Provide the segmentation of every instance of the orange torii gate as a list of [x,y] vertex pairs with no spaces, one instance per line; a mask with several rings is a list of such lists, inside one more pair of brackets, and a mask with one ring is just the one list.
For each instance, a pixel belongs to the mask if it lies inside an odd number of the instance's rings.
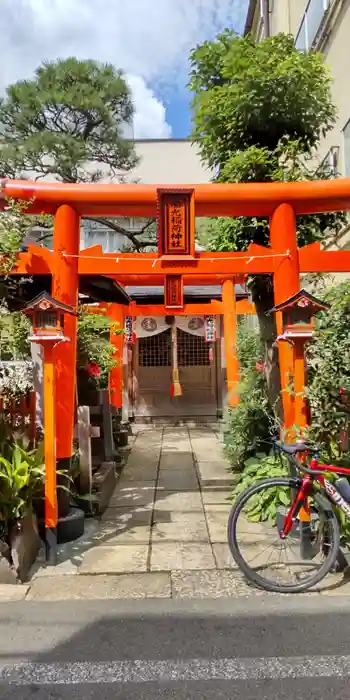
[[[30,246],[28,252],[20,254],[17,267],[11,273],[18,275],[52,275],[52,295],[60,301],[77,308],[79,276],[100,275],[111,278],[122,284],[164,284],[167,309],[172,293],[178,308],[183,307],[183,284],[222,284],[222,303],[229,393],[238,383],[238,370],[234,347],[236,337],[235,320],[237,311],[235,303],[234,284],[248,275],[269,274],[273,276],[275,304],[278,305],[298,291],[300,273],[350,271],[350,251],[323,251],[318,243],[297,249],[296,215],[350,209],[350,179],[338,179],[332,181],[260,184],[216,184],[173,187],[165,190],[156,185],[92,185],[4,180],[1,184],[2,197],[28,201],[28,213],[48,213],[54,215],[54,251],[49,251],[37,246]],[[160,238],[158,253],[103,253],[99,246],[79,251],[81,215],[99,216],[158,217]],[[252,244],[246,253],[194,252],[194,216],[247,216],[270,217],[270,248]],[[75,390],[76,333],[76,317],[66,316],[64,333],[72,342],[56,347],[57,397],[57,458],[64,461],[71,459]],[[291,347],[281,343],[279,349],[282,389],[286,389],[293,360]],[[288,428],[301,417],[293,415],[293,402],[287,391],[283,391],[284,420]],[[174,231],[182,233],[174,246]],[[277,327],[280,335],[281,317],[277,316]]]

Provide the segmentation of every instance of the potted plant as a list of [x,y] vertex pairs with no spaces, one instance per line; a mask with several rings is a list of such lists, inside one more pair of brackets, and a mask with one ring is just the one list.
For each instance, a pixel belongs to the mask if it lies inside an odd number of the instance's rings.
[[42,445],[32,450],[28,450],[17,442],[6,448],[6,456],[0,455],[0,538],[3,544],[1,552],[7,551],[7,556],[9,563],[15,570],[17,578],[22,582],[26,580],[29,570],[37,555],[40,545],[35,508],[35,502],[42,498],[45,478],[45,469]]

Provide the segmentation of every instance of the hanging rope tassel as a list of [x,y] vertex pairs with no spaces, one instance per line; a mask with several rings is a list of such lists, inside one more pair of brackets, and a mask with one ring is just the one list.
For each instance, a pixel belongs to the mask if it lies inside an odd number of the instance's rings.
[[172,327],[172,382],[170,394],[173,397],[177,397],[182,395],[182,389],[179,377],[178,363],[177,352],[177,332],[176,327],[174,324]]

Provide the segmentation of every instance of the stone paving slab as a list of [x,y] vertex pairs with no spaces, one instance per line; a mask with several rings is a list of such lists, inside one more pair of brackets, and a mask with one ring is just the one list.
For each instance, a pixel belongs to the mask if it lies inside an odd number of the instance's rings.
[[344,596],[342,595],[350,596],[350,573],[348,569],[345,573],[334,574],[330,574],[322,581],[318,584],[317,589],[322,595],[329,596]]
[[160,543],[156,542],[152,544],[151,553],[151,571],[168,571],[181,570],[204,569],[215,569],[215,563],[211,547],[209,543],[201,543],[200,546],[196,543],[178,542],[164,542]]
[[143,573],[145,574],[117,575],[119,576],[109,575],[92,576],[88,575],[72,577],[67,577],[61,581],[59,586],[54,584],[54,579],[50,578],[36,580],[31,587],[26,600],[40,600],[49,601],[74,600],[125,599],[171,598],[171,583],[169,574],[165,573]]
[[168,491],[197,491],[199,487],[196,474],[194,470],[181,472],[180,470],[176,470],[172,471],[168,470],[160,472],[158,480],[158,489],[162,488]]
[[[65,558],[61,561],[59,560],[55,567],[50,566],[42,559],[37,560],[31,570],[31,578],[36,579],[46,577],[52,578],[53,576],[57,577],[72,576],[77,575],[78,569],[82,561],[83,551],[84,551],[82,546],[79,552],[73,559],[69,558]],[[61,585],[60,581],[57,585]],[[85,552],[87,548],[85,545]]]
[[29,589],[29,585],[21,584],[0,584],[0,603],[13,602],[20,601],[25,599]]
[[261,594],[262,592],[248,585],[242,576],[239,572],[229,571],[206,570],[194,571],[172,572],[171,576],[172,588],[172,597],[176,599],[183,598],[222,598],[242,596],[244,595]]
[[227,505],[228,510],[231,504],[231,500],[232,488],[227,488],[225,489],[212,487],[202,487],[202,496],[204,505],[218,504],[219,505]]
[[181,453],[181,457],[175,452],[163,453],[162,451],[159,464],[160,471],[167,469],[173,471],[190,471],[194,470],[194,463],[192,453]]
[[223,465],[210,462],[198,462],[196,466],[199,479],[202,486],[222,486],[224,489],[233,487],[234,479],[232,474],[227,471]]
[[155,506],[156,510],[165,510],[170,512],[183,511],[189,512],[196,511],[203,511],[203,507],[200,493],[195,491],[191,492],[163,491],[157,488]]
[[122,543],[142,542],[147,544],[150,539],[150,532],[152,517],[152,510],[140,507],[130,509],[111,507],[106,510],[101,520],[98,537],[101,544],[112,545]]
[[[217,461],[219,448],[218,447],[212,448],[208,446],[207,450],[203,445],[201,448],[197,448],[194,446],[192,446],[192,451],[195,458],[196,462],[203,462],[212,463]],[[226,467],[229,467],[228,463]]]
[[192,448],[189,439],[181,438],[172,440],[168,440],[163,443],[162,450],[162,455],[172,453],[181,453],[192,454]]
[[185,542],[183,541],[198,543],[200,547],[202,542],[209,543],[209,539],[207,525],[203,512],[181,513],[182,512],[168,513],[165,511],[155,511],[153,516],[154,522],[152,529],[152,542],[159,542],[168,540],[176,542]]
[[120,484],[127,485],[127,482],[133,482],[141,483],[148,482],[148,486],[153,486],[156,482],[158,471],[156,466],[154,464],[144,467],[133,467],[128,465],[123,471]]
[[143,505],[152,504],[154,500],[155,492],[154,484],[145,486],[141,485],[138,483],[134,485],[129,484],[125,485],[122,484],[118,485],[110,501],[109,506],[126,507],[133,507]]
[[150,449],[148,453],[146,451],[143,455],[138,456],[131,452],[129,457],[127,461],[127,471],[134,470],[140,472],[144,471],[157,469],[160,457],[160,452],[155,452]]
[[210,539],[211,543],[223,543],[227,544],[227,533],[228,515],[228,511],[224,509],[215,509],[215,505],[214,507],[205,510]]
[[92,548],[83,555],[82,563],[79,569],[79,574],[106,574],[129,573],[133,572],[138,573],[147,572],[148,548],[148,544],[121,544],[113,546],[108,546],[102,545]]
[[217,564],[217,569],[237,569],[237,566],[232,556],[228,546],[227,542],[225,543],[213,543],[212,547]]

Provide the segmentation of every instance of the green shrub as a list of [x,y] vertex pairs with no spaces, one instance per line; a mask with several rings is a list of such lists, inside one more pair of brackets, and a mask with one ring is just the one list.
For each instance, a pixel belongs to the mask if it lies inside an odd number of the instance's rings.
[[274,417],[268,401],[265,375],[263,369],[263,350],[258,331],[240,325],[238,329],[237,346],[237,353],[240,365],[239,404],[229,411],[228,421],[225,427],[225,451],[234,472],[240,472],[244,467],[245,460],[259,452],[269,452],[271,445],[271,437],[274,430]]
[[[335,286],[326,293],[325,300],[332,305],[330,309],[317,315],[316,320],[316,330],[312,343],[309,344],[307,352],[308,370],[308,382],[306,391],[311,411],[311,425],[309,431],[309,437],[319,448],[321,453],[325,460],[350,464],[350,455],[346,437],[348,432],[350,407],[349,403],[350,389],[350,281]],[[346,406],[341,404],[344,396]]]
[[[256,456],[246,460],[243,471],[234,489],[232,496],[235,502],[239,495],[258,482],[273,477],[283,477],[288,476],[288,463],[284,456],[257,454]],[[248,519],[252,522],[276,521],[277,506],[282,504],[288,507],[290,502],[284,487],[275,487],[267,490],[253,496],[248,502],[245,512]]]
[[[93,384],[100,388],[107,386],[109,373],[117,364],[114,358],[115,347],[110,343],[110,332],[112,328],[116,334],[124,332],[122,328],[115,328],[115,323],[106,315],[102,313],[90,313],[81,309],[78,320],[77,353],[77,366],[79,375],[85,378],[86,383]],[[89,364],[93,365],[99,370],[95,377],[90,377],[87,371]]]
[[2,527],[2,536],[6,539],[9,529],[14,522],[33,510],[34,501],[42,497],[45,479],[45,468],[43,454],[43,444],[33,450],[28,451],[15,443],[7,457],[0,456],[0,523]]

